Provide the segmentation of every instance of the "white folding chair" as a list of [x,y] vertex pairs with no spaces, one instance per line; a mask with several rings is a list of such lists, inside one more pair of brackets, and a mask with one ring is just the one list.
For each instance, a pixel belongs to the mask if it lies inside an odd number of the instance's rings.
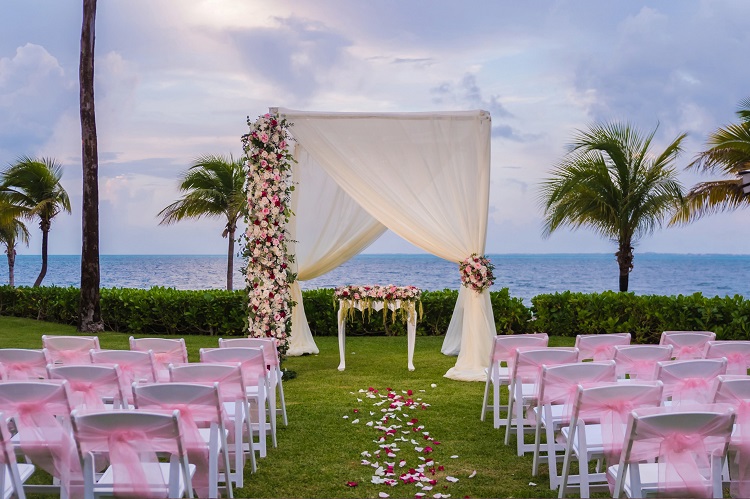
[[724,340],[726,341],[708,341],[706,344],[703,357],[707,359],[718,358],[727,358],[727,374],[738,375],[747,375],[750,364],[750,341]]
[[[126,495],[136,497],[193,497],[191,479],[196,467],[189,463],[184,440],[181,432],[179,411],[174,411],[170,414],[130,410],[81,414],[75,409],[71,415],[72,429],[83,471],[84,499],[91,499],[103,495]],[[96,473],[96,463],[101,455],[111,463],[102,475]],[[169,462],[159,462],[159,456],[169,456]]]
[[726,373],[727,362],[725,358],[707,359],[680,360],[661,362],[657,362],[656,379],[664,383],[664,397],[665,405],[674,405],[688,403],[709,403],[713,398],[715,391],[717,377]]
[[576,335],[575,347],[579,349],[579,361],[590,360],[599,361],[610,360],[614,358],[615,351],[614,347],[619,346],[630,345],[631,341],[631,333],[613,333],[609,334],[594,334]]
[[725,478],[725,485],[729,484],[732,497],[750,497],[750,456],[747,451],[750,447],[750,378],[746,375],[724,375],[717,378],[717,388],[713,401],[717,404],[728,404],[734,407],[737,417],[729,448],[727,461],[728,465],[727,474]]
[[542,366],[536,407],[531,408],[535,415],[536,425],[535,430],[534,455],[532,467],[532,476],[537,476],[540,457],[542,428],[545,428],[546,442],[545,447],[549,468],[550,490],[556,490],[560,480],[557,467],[557,451],[564,451],[564,447],[556,442],[556,435],[563,425],[568,423],[578,384],[585,384],[607,382],[615,382],[616,378],[615,364],[613,360],[608,361],[564,364],[552,366]]
[[[548,336],[545,332],[516,335],[500,335],[494,337],[485,387],[480,420],[484,422],[487,411],[492,410],[494,428],[506,425],[506,421],[500,417],[500,411],[507,411],[507,405],[500,405],[500,386],[508,386],[510,378],[510,365],[514,359],[516,350],[521,347],[532,349],[545,348],[548,344]],[[489,406],[489,395],[491,385],[493,397],[492,407]]]
[[42,350],[24,349],[7,348],[5,349],[0,349],[0,361],[5,371],[5,379],[12,380],[31,380],[44,379],[47,377],[46,366],[48,362]]
[[99,350],[100,348],[98,336],[62,336],[42,335],[43,350],[49,364],[63,365],[86,364],[90,363],[90,350]]
[[215,364],[205,363],[198,363],[178,365],[170,365],[169,369],[171,382],[196,383],[219,383],[225,413],[229,420],[227,427],[230,431],[229,440],[230,447],[233,446],[234,466],[231,478],[237,487],[242,488],[244,481],[244,458],[248,453],[251,463],[251,469],[253,473],[257,470],[253,432],[250,419],[250,411],[247,400],[246,390],[240,362]]
[[732,408],[707,406],[703,409],[683,410],[673,407],[645,408],[632,411],[629,418],[619,464],[608,467],[608,479],[615,482],[613,497],[618,499],[623,492],[629,497],[641,497],[658,494],[664,497],[706,497],[723,498],[722,469],[735,419],[735,414]]
[[[230,473],[231,471],[224,414],[218,381],[214,384],[180,383],[131,384],[136,408],[144,410],[179,410],[184,429],[184,437],[189,461],[196,466],[196,472],[193,478],[193,487],[200,497],[219,498],[219,482],[224,481],[229,498],[233,497]],[[219,473],[220,463],[226,471],[223,481]]]
[[704,348],[707,342],[715,340],[715,333],[708,331],[663,331],[660,340],[660,345],[673,345],[673,353],[675,360],[685,360],[701,358],[703,353]]
[[188,355],[186,345],[183,338],[134,338],[132,335],[129,339],[130,350],[146,352],[150,350],[153,352],[157,367],[157,373],[159,377],[159,381],[169,381],[169,364],[177,364],[188,363]]
[[[568,491],[569,484],[579,485],[580,497],[590,497],[591,486],[607,488],[606,476],[599,468],[601,461],[607,459],[612,464],[619,462],[628,416],[633,409],[644,407],[660,407],[662,398],[663,385],[660,381],[644,382],[635,381],[628,383],[600,383],[588,387],[578,386],[569,426],[562,428],[561,434],[565,448],[565,454],[558,496],[563,499]],[[570,466],[574,456],[578,461],[579,475],[570,475]],[[590,462],[597,461],[596,473],[589,474]]]
[[640,381],[650,381],[655,379],[656,363],[660,361],[668,361],[672,359],[672,353],[673,347],[670,345],[633,345],[629,346],[615,346],[615,351],[614,360],[616,361],[618,378],[624,379],[628,378]]
[[532,423],[529,417],[525,415],[526,409],[536,401],[541,370],[543,365],[550,366],[577,362],[578,350],[574,348],[560,347],[549,347],[541,350],[518,350],[513,364],[513,370],[511,375],[509,393],[508,415],[506,426],[505,444],[508,445],[510,432],[515,430],[517,441],[517,455],[522,456],[525,452],[534,450],[535,444],[524,444],[524,433],[533,431]]
[[49,380],[68,380],[71,398],[71,407],[75,408],[95,411],[128,408],[128,400],[123,378],[118,365],[89,365],[73,365],[47,366]]
[[10,434],[5,419],[4,414],[0,413],[0,465],[2,465],[2,470],[0,473],[0,491],[3,499],[8,499],[12,497],[23,499],[26,497],[23,484],[29,479],[35,470],[34,464],[21,463],[17,463],[15,453],[10,442]]
[[227,339],[219,338],[219,348],[241,347],[262,348],[269,372],[271,386],[275,388],[269,392],[269,400],[272,407],[276,408],[277,391],[281,407],[275,410],[282,415],[282,419],[285,426],[288,426],[288,420],[282,380],[283,378],[283,372],[280,367],[280,358],[275,340],[271,338],[237,338]]
[[79,468],[75,459],[74,444],[70,436],[69,417],[71,411],[70,398],[67,381],[57,382],[46,380],[34,381],[9,381],[0,383],[0,409],[7,420],[11,420],[16,432],[10,440],[16,453],[25,455],[27,461],[50,474],[53,478],[53,484],[25,485],[26,492],[31,493],[59,494],[63,498],[70,497],[70,484]]
[[[271,390],[269,376],[262,349],[258,348],[238,347],[225,347],[227,348],[200,349],[200,356],[201,362],[218,363],[240,363],[246,389],[252,424],[253,428],[257,430],[260,457],[267,457],[267,436],[270,428],[273,448],[277,447],[276,430],[276,417],[275,410],[271,410],[268,394]],[[270,415],[270,425],[266,419],[267,411]]]
[[153,383],[158,381],[158,375],[154,355],[152,351],[147,352],[127,350],[91,350],[90,353],[91,362],[95,365],[102,364],[118,366],[122,377],[122,383],[126,398],[129,404],[133,405],[132,391],[127,389],[134,383]]

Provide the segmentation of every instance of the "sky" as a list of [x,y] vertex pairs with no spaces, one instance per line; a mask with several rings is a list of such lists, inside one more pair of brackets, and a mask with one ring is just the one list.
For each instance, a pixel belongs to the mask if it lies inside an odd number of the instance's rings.
[[[647,133],[657,127],[655,150],[687,131],[684,151],[676,163],[684,187],[712,177],[683,170],[703,147],[708,133],[735,120],[739,100],[750,97],[749,32],[750,2],[739,0],[665,0],[658,2],[631,0],[448,1],[282,0],[100,0],[96,18],[95,87],[100,172],[100,253],[105,254],[225,254],[221,220],[186,221],[170,226],[159,226],[158,212],[179,197],[178,179],[196,157],[207,154],[243,155],[240,136],[247,132],[247,122],[275,106],[301,110],[395,112],[484,109],[492,113],[492,158],[487,253],[614,253],[615,244],[584,229],[557,232],[543,239],[538,185],[561,159],[574,133],[595,122],[626,121]],[[78,94],[78,71],[82,2],[70,0],[2,0],[0,16],[0,168],[22,155],[54,157],[64,165],[63,185],[71,196],[73,212],[54,219],[49,244],[49,254],[79,254],[81,245],[81,151]],[[635,252],[750,254],[750,213],[739,211],[710,216],[688,226],[663,228],[638,242]],[[417,253],[422,251],[388,232],[366,251],[372,253]],[[30,247],[19,247],[19,254],[39,254],[42,236],[34,223]]]

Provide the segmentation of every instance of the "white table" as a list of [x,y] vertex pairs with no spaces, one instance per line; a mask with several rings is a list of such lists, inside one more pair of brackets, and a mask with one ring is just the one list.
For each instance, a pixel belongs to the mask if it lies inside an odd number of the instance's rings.
[[[417,313],[414,301],[388,300],[388,310],[395,311],[403,307],[407,308],[408,370],[414,372],[413,357],[416,333]],[[350,308],[354,308],[361,311],[365,307],[363,302],[359,300],[345,299],[339,299],[338,322],[338,335],[340,355],[340,363],[338,367],[339,372],[345,370],[345,336],[346,310]],[[385,307],[385,300],[371,300],[370,303],[372,310],[379,311]]]

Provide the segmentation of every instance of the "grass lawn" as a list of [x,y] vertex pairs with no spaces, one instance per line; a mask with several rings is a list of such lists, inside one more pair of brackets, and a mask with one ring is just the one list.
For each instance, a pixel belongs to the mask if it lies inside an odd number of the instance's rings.
[[[515,438],[507,448],[502,442],[503,430],[493,429],[490,414],[483,424],[479,419],[484,383],[459,382],[446,379],[443,375],[455,362],[455,358],[440,354],[443,337],[417,337],[414,357],[415,371],[409,372],[406,367],[407,337],[347,337],[347,370],[338,372],[338,345],[336,337],[317,337],[320,355],[288,358],[283,367],[297,372],[297,377],[284,384],[290,425],[278,429],[278,448],[270,450],[267,458],[259,460],[258,474],[246,473],[245,487],[236,491],[236,497],[312,498],[349,497],[378,497],[381,492],[394,497],[412,497],[421,490],[414,485],[400,483],[394,487],[372,484],[373,467],[361,464],[363,451],[375,452],[379,447],[377,440],[383,433],[365,423],[380,420],[382,406],[372,406],[388,388],[407,399],[406,390],[412,390],[414,402],[430,404],[424,409],[403,408],[399,431],[407,440],[416,439],[419,447],[433,446],[433,452],[428,455],[416,452],[412,443],[402,441],[396,458],[368,457],[371,462],[395,462],[396,473],[400,474],[420,464],[419,456],[433,459],[437,483],[425,496],[432,497],[438,493],[456,498],[471,497],[557,497],[549,488],[546,466],[542,466],[539,477],[531,477],[532,455],[515,456]],[[41,348],[41,334],[75,334],[75,328],[25,319],[0,317],[0,347]],[[185,336],[191,361],[198,361],[198,348],[218,346],[217,337]],[[128,334],[104,333],[99,336],[102,348],[128,349]],[[573,338],[551,338],[550,346],[571,346]],[[374,400],[358,390],[371,388],[379,390]],[[424,430],[440,444],[424,439]],[[406,423],[412,419],[419,419],[412,427]],[[457,482],[446,481],[447,476],[458,478]],[[423,425],[421,432],[414,432],[413,427]],[[398,468],[401,459],[406,461],[404,468]],[[356,487],[347,486],[347,482],[358,482]]]

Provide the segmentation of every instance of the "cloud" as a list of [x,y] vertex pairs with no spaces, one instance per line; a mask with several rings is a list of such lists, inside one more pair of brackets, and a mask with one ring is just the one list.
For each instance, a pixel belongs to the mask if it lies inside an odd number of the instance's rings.
[[47,140],[53,130],[56,119],[68,109],[72,102],[76,102],[77,94],[76,82],[68,77],[56,58],[43,47],[32,43],[27,43],[15,49],[15,55],[8,57],[0,57],[0,136],[0,152],[21,154],[36,155],[36,149]]

